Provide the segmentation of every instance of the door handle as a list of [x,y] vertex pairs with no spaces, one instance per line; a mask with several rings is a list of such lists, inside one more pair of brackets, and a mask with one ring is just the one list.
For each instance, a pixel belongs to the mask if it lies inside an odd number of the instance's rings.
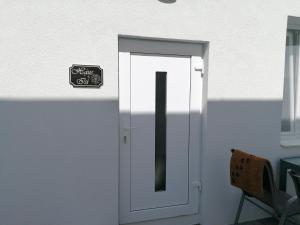
[[123,141],[125,145],[127,142],[127,135],[128,137],[127,132],[132,130],[137,128],[135,127],[124,127],[123,130],[124,130]]

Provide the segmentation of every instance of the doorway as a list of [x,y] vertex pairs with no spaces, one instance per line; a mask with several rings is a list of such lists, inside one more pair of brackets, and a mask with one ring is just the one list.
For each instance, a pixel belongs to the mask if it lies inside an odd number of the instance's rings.
[[[193,214],[198,212],[199,191],[200,187],[199,176],[199,168],[201,141],[202,78],[203,68],[203,57],[185,54],[170,54],[170,51],[154,51],[156,52],[146,51],[145,45],[142,51],[127,50],[119,52],[119,98],[120,120],[120,224]],[[156,49],[153,45],[162,45],[152,41],[150,49]]]

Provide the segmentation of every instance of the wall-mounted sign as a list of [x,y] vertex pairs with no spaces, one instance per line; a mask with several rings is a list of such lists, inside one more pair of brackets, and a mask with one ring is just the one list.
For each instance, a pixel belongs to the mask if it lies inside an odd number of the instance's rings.
[[69,68],[70,84],[74,87],[86,87],[99,88],[102,84],[103,86],[103,70],[99,67],[101,66],[89,65],[80,65],[74,64]]

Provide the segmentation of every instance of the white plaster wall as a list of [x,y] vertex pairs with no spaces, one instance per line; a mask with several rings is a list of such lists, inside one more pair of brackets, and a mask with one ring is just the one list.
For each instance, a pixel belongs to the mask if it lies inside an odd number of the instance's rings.
[[[178,0],[173,4],[164,4],[156,0],[72,0],[41,0],[0,0],[0,7],[0,138],[0,224],[19,225],[95,225],[118,225],[118,44],[118,34],[125,35],[203,41],[209,41],[209,71],[207,83],[207,96],[204,147],[202,151],[202,171],[203,191],[201,197],[201,224],[206,225],[231,224],[237,205],[239,191],[230,186],[228,176],[229,148],[238,147],[269,158],[276,169],[280,157],[300,154],[300,148],[281,149],[279,143],[280,120],[283,80],[286,24],[288,15],[300,16],[300,3],[296,0],[229,0]],[[104,86],[99,89],[74,89],[68,83],[68,67],[75,63],[100,65],[104,70]],[[251,210],[245,210],[243,220],[252,218]],[[182,219],[182,224],[189,220]]]

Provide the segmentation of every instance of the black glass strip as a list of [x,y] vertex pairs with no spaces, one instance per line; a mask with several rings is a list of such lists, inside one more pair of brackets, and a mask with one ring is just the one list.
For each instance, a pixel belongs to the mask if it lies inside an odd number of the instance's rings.
[[166,92],[167,72],[156,72],[156,98],[155,105],[156,103],[155,114],[155,191],[166,191]]

